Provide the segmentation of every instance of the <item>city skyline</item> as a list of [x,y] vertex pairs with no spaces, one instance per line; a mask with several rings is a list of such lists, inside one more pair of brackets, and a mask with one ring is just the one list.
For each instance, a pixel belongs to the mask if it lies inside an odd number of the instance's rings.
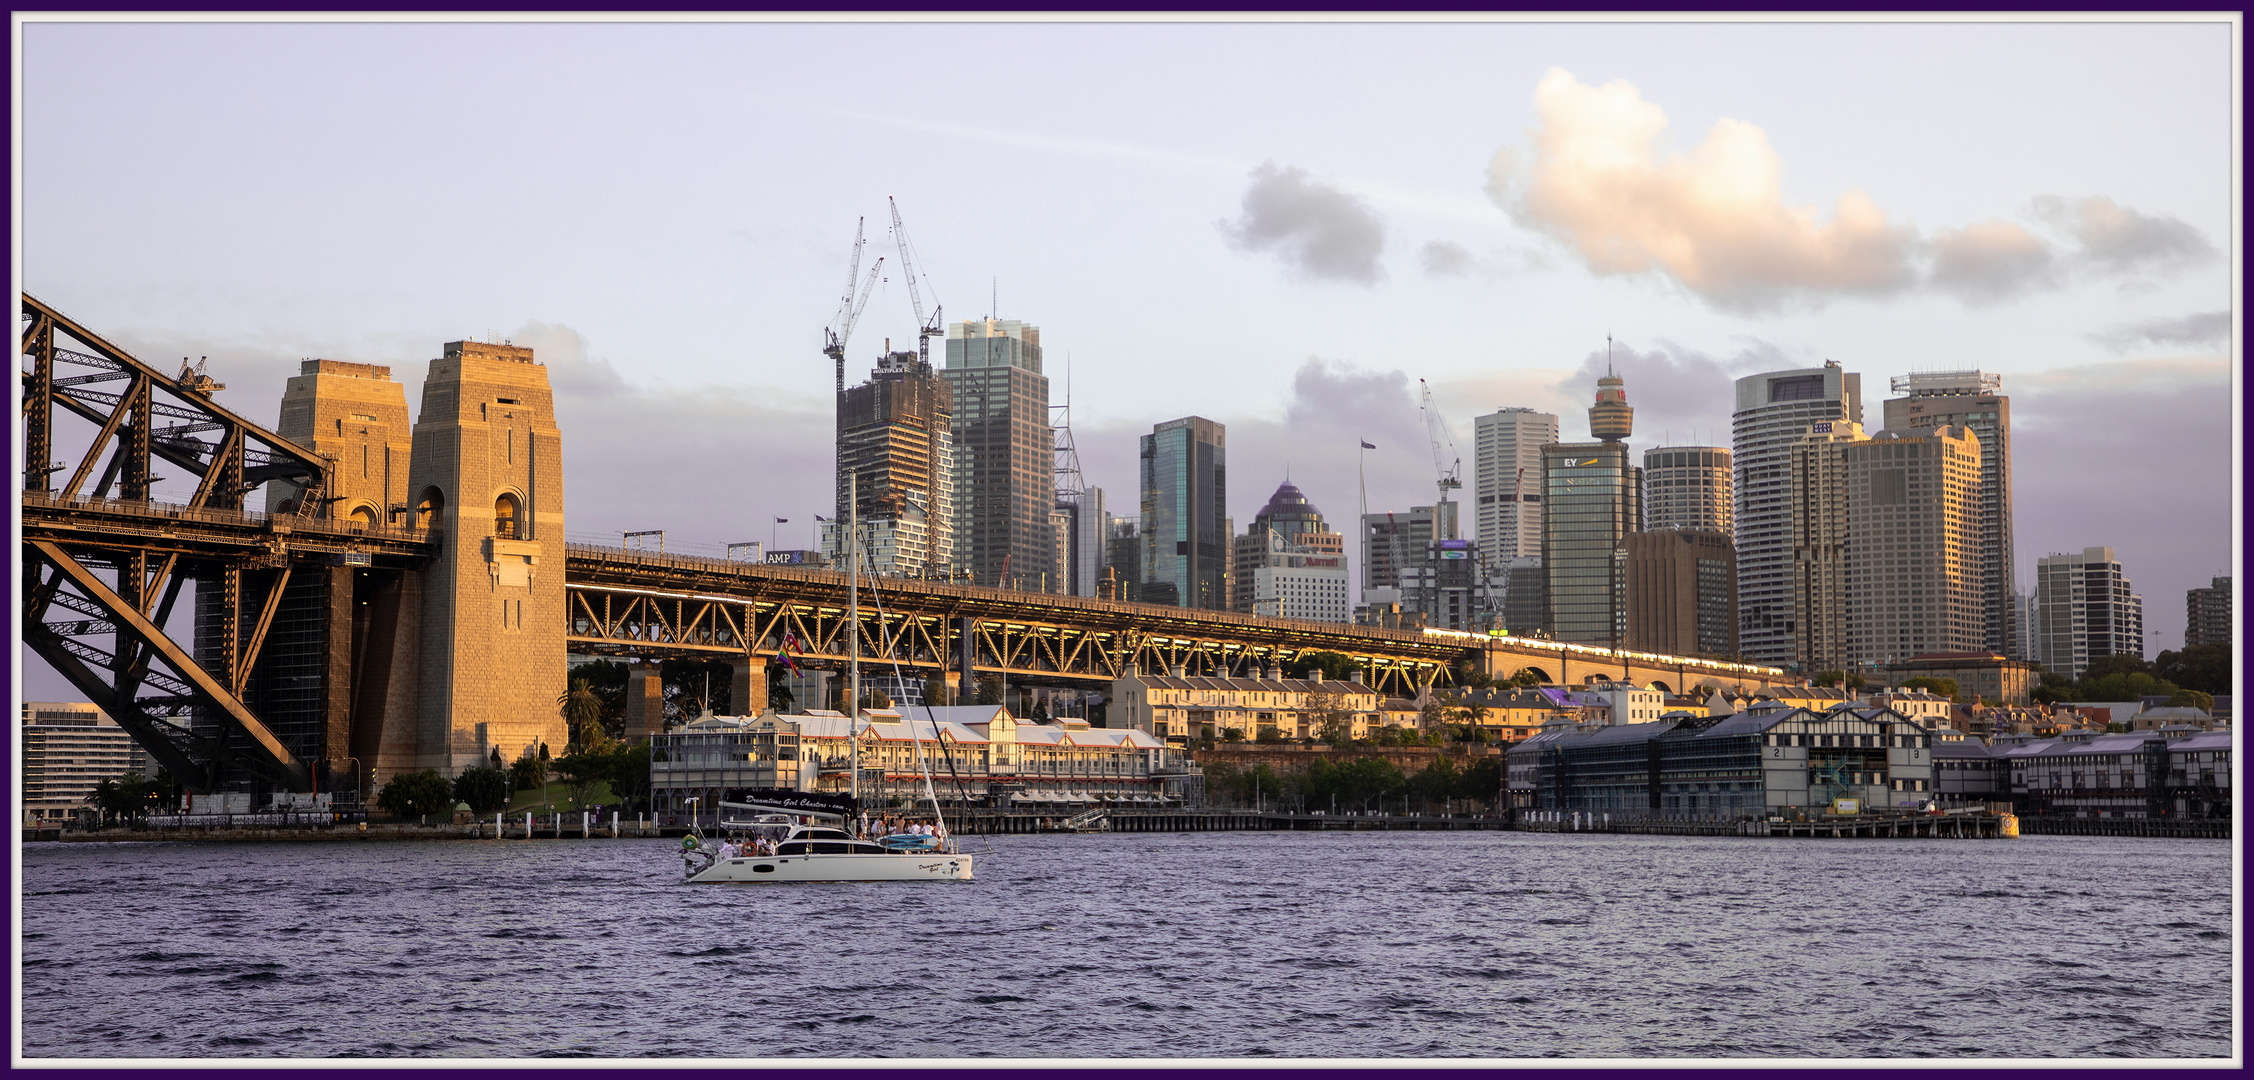
[[[532,346],[553,374],[577,536],[664,527],[677,546],[769,538],[768,517],[791,517],[778,546],[830,505],[830,372],[818,349],[855,218],[897,191],[950,322],[993,314],[1044,327],[1049,378],[1076,371],[1075,426],[1090,485],[1132,491],[1135,435],[1172,416],[1207,414],[1234,430],[1234,519],[1244,522],[1287,473],[1321,506],[1352,506],[1356,441],[1370,440],[1371,512],[1430,504],[1432,466],[1409,383],[1430,378],[1459,448],[1471,448],[1472,417],[1508,406],[1557,413],[1575,442],[1610,330],[1644,450],[1666,444],[1727,445],[1732,378],[1834,360],[1872,381],[1942,367],[1998,371],[2014,403],[2019,587],[2041,555],[2110,545],[2148,596],[2178,595],[2232,569],[2231,453],[2146,476],[2135,451],[2157,437],[2230,445],[2230,191],[2227,24],[1902,24],[1877,26],[1137,26],[1109,39],[1075,26],[629,26],[604,65],[681,68],[605,101],[539,94],[592,49],[593,35],[557,26],[29,25],[24,30],[24,288],[103,328],[152,363],[208,354],[234,408],[272,424],[284,383],[305,356],[420,370],[448,339],[497,337]],[[1768,163],[1773,191],[1736,230],[1680,219],[1691,249],[1756,270],[1737,278],[1656,256],[1641,270],[1588,257],[1597,240],[1666,246],[1621,229],[1606,207],[1559,202],[1574,147],[1630,145],[1653,126],[1645,192],[1664,202],[1671,177],[1716,161]],[[914,39],[1040,42],[1021,77],[1056,100],[1032,106],[984,73],[933,86],[934,100],[911,104],[895,87],[845,87],[825,104],[779,90],[801,65]],[[1408,55],[1453,37],[1492,54],[1464,84],[1425,74],[1371,105],[1286,68],[1366,40],[1372,69],[1406,76]],[[1126,65],[1157,50],[1230,107],[1199,123],[1171,96],[1122,103],[1067,67]],[[1817,85],[1806,73],[1885,46],[1935,63],[1934,86]],[[578,151],[610,110],[674,100],[662,133],[639,136],[630,173]],[[884,281],[847,353],[854,371],[915,334],[901,282]],[[799,157],[759,158],[692,134],[716,109]],[[1864,245],[1856,265],[1811,264],[1788,224],[1809,206],[1813,230]],[[1025,178],[971,184],[947,148],[974,165],[1006,146],[1034,164]],[[177,110],[228,118],[234,135],[202,145],[163,130]],[[96,93],[83,55],[115,48],[138,74]],[[714,500],[709,471],[663,464],[698,458],[743,462],[743,487]],[[183,64],[278,53],[279,66],[187,80]],[[1470,132],[1396,116],[1444,100],[1478,114]],[[1243,74],[1197,74],[1194,57],[1256,41]],[[1778,51],[1776,72],[1708,77],[1713,58]],[[1100,202],[1148,242],[1065,242],[1074,221],[1112,237]],[[558,214],[577,197],[605,199],[621,221],[596,229]],[[709,74],[728,46],[762,59],[760,77]],[[2147,652],[2181,646],[2175,606],[2161,606]],[[553,275],[608,258],[607,294]],[[314,57],[324,68],[287,103],[269,93]],[[1945,62],[2002,39],[2014,45],[1973,72]],[[114,147],[141,146],[174,166],[152,172],[126,164]],[[2090,490],[2116,490],[2125,504],[2093,520],[2082,504]],[[855,133],[833,159],[801,129]],[[1169,282],[1137,274],[1162,252],[1182,266]],[[1351,146],[1326,136],[1344,120],[1379,133]],[[494,69],[467,75],[448,58],[474,50]],[[405,266],[448,235],[459,255]],[[1195,347],[1150,344],[1160,318]],[[1063,118],[1093,103],[1099,138]],[[1717,238],[1766,235],[1770,247],[1746,253]],[[1285,102],[1254,91],[1263,78],[1299,95]],[[804,174],[791,182],[761,180],[756,166]],[[1385,106],[1396,128],[1352,121]]]

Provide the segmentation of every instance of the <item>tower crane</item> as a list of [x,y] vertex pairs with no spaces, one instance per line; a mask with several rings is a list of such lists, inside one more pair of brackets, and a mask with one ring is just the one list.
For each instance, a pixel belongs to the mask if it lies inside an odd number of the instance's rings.
[[833,359],[835,367],[835,389],[840,394],[844,388],[844,355],[845,345],[879,275],[883,258],[879,259],[855,300],[854,285],[864,249],[865,217],[857,222],[857,230],[839,309],[828,327],[824,329],[825,343],[823,352]]
[[912,247],[895,199],[888,195],[895,243],[902,261],[901,269],[904,275],[918,324],[918,346],[919,362],[928,366],[928,338],[942,333],[943,305],[939,304],[935,292],[933,309],[926,319],[917,273],[912,260]]
[[[1449,491],[1461,488],[1460,473],[1461,460],[1452,439],[1438,413],[1429,384],[1420,378],[1421,396],[1421,409],[1433,455],[1440,503],[1445,505],[1449,500]],[[1436,519],[1445,516],[1445,512],[1436,507]],[[1435,540],[1441,522],[1435,520]]]

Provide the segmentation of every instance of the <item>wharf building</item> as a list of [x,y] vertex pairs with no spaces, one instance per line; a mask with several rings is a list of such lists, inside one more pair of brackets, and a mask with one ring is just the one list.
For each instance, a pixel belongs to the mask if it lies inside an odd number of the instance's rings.
[[1196,740],[1227,738],[1232,731],[1249,740],[1265,735],[1295,741],[1322,738],[1324,726],[1335,723],[1357,740],[1385,724],[1383,695],[1359,682],[1327,679],[1317,671],[1306,679],[1285,679],[1273,665],[1256,677],[1188,676],[1178,667],[1169,673],[1143,673],[1132,663],[1112,685],[1109,721],[1179,747]]
[[1229,581],[1231,610],[1260,615],[1344,623],[1350,618],[1348,569],[1343,536],[1326,526],[1320,513],[1288,479],[1277,489],[1243,535],[1233,538]]
[[1142,573],[1141,601],[1208,610],[1229,610],[1228,577],[1231,531],[1226,512],[1226,453],[1224,425],[1193,415],[1159,424],[1140,440]]
[[1945,427],[1969,429],[1981,444],[1981,474],[1977,491],[1975,546],[1967,568],[1977,576],[1982,597],[1983,637],[1976,647],[2020,659],[2017,612],[2013,521],[2010,398],[2001,393],[2001,375],[1973,370],[1916,373],[1892,379],[1892,391],[1899,396],[1883,403],[1885,429],[1925,431]]
[[1794,651],[1803,672],[1846,671],[1852,666],[1847,635],[1847,562],[1850,528],[1847,450],[1865,439],[1860,424],[1841,421],[1818,421],[1791,447],[1789,461],[1791,575]]
[[1737,655],[1736,554],[1728,534],[1710,530],[1669,529],[1628,534],[1618,548],[1624,621],[1623,645],[1634,650],[1688,656],[1727,657]]
[[2080,552],[2045,555],[2037,561],[2037,579],[2040,662],[2048,669],[2076,680],[2092,661],[2115,655],[2144,656],[2142,604],[2112,547],[2089,547]]
[[1726,448],[1706,446],[1676,446],[1648,449],[1644,454],[1643,530],[1652,531],[1675,529],[1717,532],[1730,537],[1734,527],[1733,483],[1731,451]]
[[1590,429],[1600,442],[1545,445],[1542,449],[1543,535],[1541,558],[1546,581],[1544,629],[1557,641],[1619,648],[1625,628],[1616,557],[1622,540],[1642,523],[1642,470],[1633,464],[1624,439],[1631,433],[1632,409],[1626,402],[1622,378],[1610,374],[1600,379],[1596,402],[1589,411]]
[[93,809],[87,800],[103,780],[119,780],[128,774],[155,776],[152,761],[131,735],[94,704],[83,702],[23,702],[21,706],[21,788],[26,824],[37,825],[72,819]]
[[2180,726],[2110,735],[2079,730],[2050,737],[2000,737],[1987,744],[1972,739],[1936,744],[1942,801],[1960,805],[2008,800],[2020,816],[2095,819],[2211,821],[2232,819],[2234,733],[2230,729],[2206,732]]
[[2184,639],[2185,648],[2207,644],[2230,644],[2233,640],[2233,585],[2231,576],[2212,577],[2210,587],[2187,590],[2186,603],[2187,618]]
[[1721,820],[1764,817],[1789,808],[1825,808],[1846,797],[1868,807],[1913,806],[1932,795],[1933,735],[1924,725],[1891,710],[1844,705],[1823,710],[1774,705],[1731,715],[1696,717],[1681,712],[1643,723],[1593,728],[1557,727],[1509,748],[1506,781],[1512,806],[1538,809]]
[[888,806],[921,796],[927,770],[934,790],[943,801],[986,806],[1086,804],[1108,802],[1180,805],[1198,775],[1185,754],[1138,730],[1091,727],[1085,720],[1068,718],[1048,723],[1024,722],[1002,705],[862,710],[856,723],[835,709],[741,717],[703,716],[673,733],[652,735],[652,804],[658,816],[684,819],[750,788],[848,794],[855,789],[856,742],[860,773],[858,787],[864,806]]
[[[844,531],[855,512],[859,516],[864,571],[881,576],[946,578],[954,554],[953,515],[955,501],[952,391],[914,351],[887,351],[879,360],[867,382],[840,392],[837,405],[838,475],[835,519],[823,524],[823,554],[832,565],[845,565]],[[848,507],[848,491],[857,492],[857,505]]]
[[1022,321],[990,318],[950,324],[946,345],[946,367],[941,373],[952,392],[955,497],[953,566],[974,584],[1005,588],[1064,591],[1063,568],[1056,565],[1054,433],[1050,424],[1049,381],[1043,373],[1040,330]]
[[1793,448],[1817,423],[1863,423],[1859,377],[1828,360],[1823,367],[1775,371],[1736,379],[1732,429],[1735,511],[1734,536],[1737,548],[1741,651],[1754,663],[1781,665],[1795,663],[1797,647],[1791,526],[1794,493],[1790,468]]
[[1539,557],[1542,539],[1541,447],[1561,442],[1559,416],[1522,407],[1506,407],[1474,419],[1475,441],[1473,471],[1474,525],[1472,537],[1491,561]]
[[1873,667],[1923,653],[1977,651],[1987,641],[1987,592],[1979,564],[1981,443],[1967,428],[1939,428],[1927,434],[1886,431],[1867,441],[1845,444],[1849,543],[1845,554],[1848,655],[1857,666]]

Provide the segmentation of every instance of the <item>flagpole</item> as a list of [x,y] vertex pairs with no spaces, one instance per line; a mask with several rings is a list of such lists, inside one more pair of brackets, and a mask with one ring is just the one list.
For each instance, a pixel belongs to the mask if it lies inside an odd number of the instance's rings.
[[848,509],[848,524],[845,541],[851,552],[849,559],[849,658],[849,702],[846,711],[849,721],[850,751],[852,770],[852,795],[857,805],[860,767],[858,751],[858,715],[861,693],[858,663],[860,648],[860,630],[858,610],[858,572],[860,565],[860,547],[857,534],[857,474],[849,472]]

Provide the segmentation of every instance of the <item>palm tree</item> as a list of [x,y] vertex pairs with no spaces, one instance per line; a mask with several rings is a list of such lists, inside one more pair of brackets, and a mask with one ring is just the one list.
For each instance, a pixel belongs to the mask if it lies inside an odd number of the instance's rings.
[[557,699],[560,714],[566,720],[573,745],[592,747],[600,745],[608,738],[601,725],[603,702],[588,679],[583,677],[572,679],[566,692]]

